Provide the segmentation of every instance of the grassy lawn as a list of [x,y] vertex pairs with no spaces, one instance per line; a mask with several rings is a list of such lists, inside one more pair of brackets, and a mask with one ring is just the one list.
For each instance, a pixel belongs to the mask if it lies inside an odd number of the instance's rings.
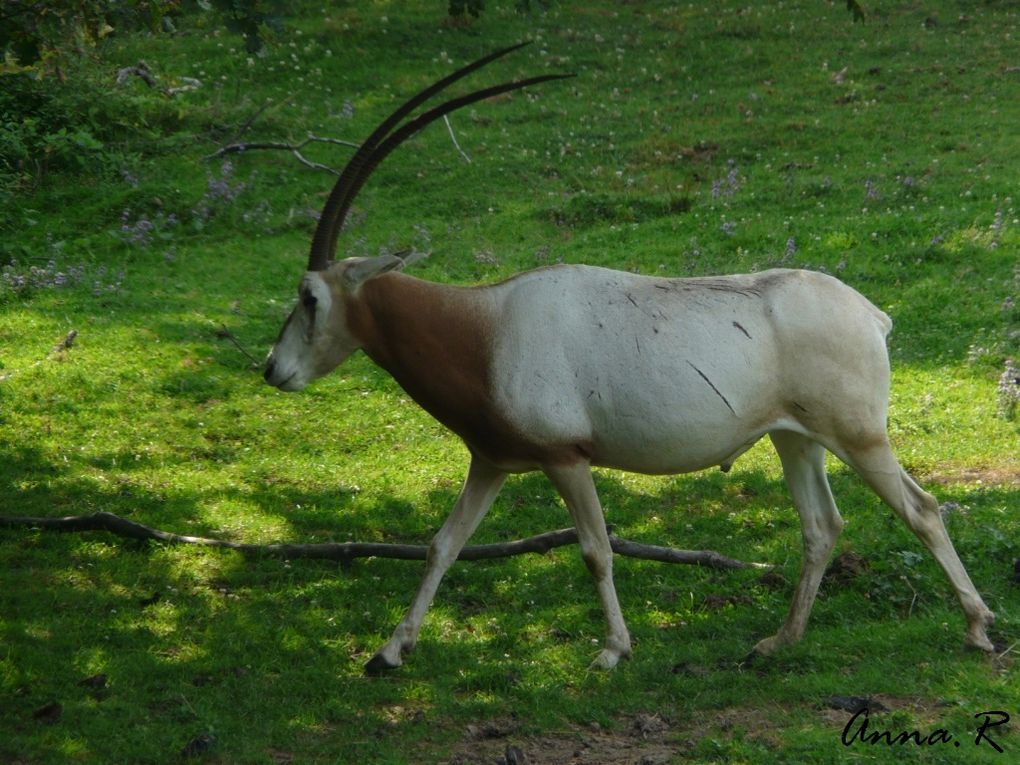
[[[464,88],[566,70],[578,77],[476,105],[450,117],[464,159],[439,123],[390,156],[363,191],[339,247],[349,256],[415,247],[433,252],[413,274],[458,285],[491,282],[544,263],[587,263],[652,274],[738,273],[780,265],[826,270],[851,284],[893,317],[891,437],[903,465],[944,503],[950,536],[997,620],[998,657],[963,650],[964,620],[943,574],[917,540],[852,473],[833,459],[830,482],[847,524],[803,642],[767,661],[742,662],[751,646],[782,623],[800,566],[800,529],[771,446],[761,443],[724,473],[655,478],[600,470],[596,479],[608,518],[622,537],[776,564],[775,573],[715,571],[616,558],[616,583],[635,644],[634,657],[609,674],[587,671],[605,629],[597,598],[577,550],[452,567],[405,667],[383,677],[365,677],[361,665],[388,636],[412,598],[423,564],[370,558],[344,570],[329,562],[250,559],[236,553],[133,543],[107,535],[0,529],[0,763],[165,763],[193,755],[204,763],[494,763],[513,744],[535,763],[674,763],[1013,762],[1020,751],[1020,686],[1013,658],[1020,635],[1020,593],[1012,572],[1020,551],[1020,427],[1002,414],[997,387],[1007,358],[1020,359],[1019,8],[1011,2],[867,2],[868,23],[854,25],[842,2],[554,2],[525,16],[494,0],[476,21],[450,22],[444,2],[303,4],[260,56],[249,56],[238,39],[193,16],[171,36],[110,36],[88,76],[112,82],[117,69],[142,59],[165,84],[196,78],[199,88],[166,98],[135,80],[109,89],[123,110],[123,137],[76,173],[54,172],[0,197],[0,515],[57,516],[107,511],[165,530],[242,541],[428,541],[451,507],[467,466],[467,451],[361,354],[299,395],[272,390],[232,338],[261,359],[292,303],[312,231],[332,178],[279,151],[207,159],[261,109],[244,139],[301,141],[309,132],[358,142],[403,98],[475,57],[526,38],[535,43],[472,78]],[[512,477],[472,542],[505,541],[569,525],[567,512],[541,476]],[[840,741],[850,713],[832,708],[832,696],[875,697],[870,729],[952,733],[950,743],[890,746]],[[340,168],[350,149],[312,144],[308,158]],[[975,739],[984,711],[1012,716],[987,733],[1004,751]],[[74,329],[73,347],[54,349]]]

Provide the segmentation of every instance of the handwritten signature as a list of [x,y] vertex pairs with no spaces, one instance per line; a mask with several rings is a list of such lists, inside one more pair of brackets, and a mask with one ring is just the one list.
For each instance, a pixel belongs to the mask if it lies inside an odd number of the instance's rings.
[[[965,738],[958,737],[945,728],[938,728],[929,732],[918,730],[909,730],[895,731],[872,726],[867,707],[855,712],[842,731],[841,741],[844,746],[849,747],[858,744],[894,746],[904,745],[911,746],[948,746],[961,747],[964,741],[970,739],[970,734]],[[1005,752],[1003,748],[992,736],[993,729],[1009,722],[1011,716],[1003,711],[987,711],[974,714],[974,718],[981,718],[973,735],[973,746],[989,746],[999,753]]]

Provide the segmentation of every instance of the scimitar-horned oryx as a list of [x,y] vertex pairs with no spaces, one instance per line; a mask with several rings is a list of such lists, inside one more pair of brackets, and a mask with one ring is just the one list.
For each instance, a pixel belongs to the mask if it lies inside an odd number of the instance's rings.
[[828,485],[823,461],[826,449],[851,466],[908,525],[940,563],[957,594],[967,620],[966,644],[991,650],[985,627],[995,618],[974,587],[945,530],[937,502],[904,472],[891,450],[886,429],[890,369],[885,342],[891,320],[856,291],[830,276],[799,270],[772,270],[756,274],[683,279],[641,276],[595,267],[564,265],[532,270],[491,286],[467,288],[427,282],[400,273],[406,261],[393,255],[335,260],[336,240],[355,196],[376,166],[400,143],[431,122],[464,105],[566,75],[541,76],[486,88],[438,105],[397,127],[412,111],[447,86],[520,45],[481,58],[422,91],[386,118],[350,159],[323,208],[295,306],[268,356],[264,379],[283,391],[296,391],[331,371],[359,349],[392,375],[410,397],[463,440],[472,456],[467,478],[450,516],[430,543],[424,577],[407,614],[366,666],[370,671],[396,667],[412,646],[442,577],[481,520],[509,473],[543,470],[563,498],[577,529],[583,558],[595,581],[608,623],[607,639],[594,664],[610,669],[632,649],[612,579],[612,553],[590,468],[600,466],[649,474],[677,474],[730,463],[767,433],[777,450],[803,529],[803,564],[788,616],[777,633],[754,646],[766,655],[802,637],[823,571],[843,524]]

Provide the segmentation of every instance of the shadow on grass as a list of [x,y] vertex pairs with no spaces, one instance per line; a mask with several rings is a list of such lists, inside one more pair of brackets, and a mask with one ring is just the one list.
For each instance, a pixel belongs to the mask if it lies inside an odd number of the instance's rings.
[[[422,572],[421,563],[370,559],[343,573],[331,562],[246,559],[234,553],[131,543],[104,535],[50,535],[35,531],[0,531],[0,647],[0,759],[55,763],[70,754],[91,761],[167,761],[199,734],[212,733],[221,761],[400,759],[413,746],[445,746],[462,734],[464,721],[513,714],[536,725],[612,718],[631,709],[635,693],[653,706],[693,712],[702,704],[733,705],[733,694],[791,693],[787,679],[815,673],[843,677],[847,649],[852,663],[866,664],[860,644],[882,652],[869,632],[897,641],[889,622],[905,621],[904,661],[958,644],[962,625],[942,575],[921,549],[899,522],[849,474],[836,470],[832,483],[850,524],[842,545],[865,553],[873,565],[859,577],[823,589],[806,645],[748,674],[737,663],[754,641],[775,630],[785,612],[799,564],[799,526],[781,480],[753,470],[677,478],[656,494],[635,492],[616,474],[599,473],[599,491],[619,534],[641,541],[687,547],[709,546],[734,556],[772,561],[783,578],[766,587],[757,573],[713,571],[618,559],[616,584],[636,642],[636,659],[610,676],[583,673],[603,634],[602,614],[576,548],[541,556],[453,566],[407,666],[383,678],[364,678],[360,668],[406,609]],[[110,511],[179,533],[214,533],[196,522],[209,502],[237,495],[269,516],[282,514],[295,534],[343,539],[372,523],[400,541],[425,541],[429,534],[406,501],[387,499],[366,518],[350,492],[269,485],[244,493],[234,488],[158,493],[100,483],[27,447],[7,452],[0,478],[6,513],[53,515]],[[950,523],[972,574],[1010,629],[1019,616],[1006,576],[1017,528],[1012,520],[988,536],[997,509],[1014,505],[1017,492],[986,487],[968,497],[957,491],[953,500],[970,506]],[[565,525],[566,514],[543,477],[532,474],[511,480],[475,542],[506,539]],[[440,517],[453,505],[455,490],[433,490],[421,503]],[[937,627],[944,618],[961,628],[948,634]]]

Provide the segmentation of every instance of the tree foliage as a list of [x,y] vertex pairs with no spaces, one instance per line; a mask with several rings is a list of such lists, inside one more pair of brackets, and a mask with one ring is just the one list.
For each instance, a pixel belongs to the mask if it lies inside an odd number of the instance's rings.
[[0,74],[30,73],[36,76],[59,74],[68,61],[93,51],[103,39],[118,32],[146,29],[153,33],[169,33],[175,30],[175,20],[187,14],[214,13],[229,30],[243,36],[248,53],[262,49],[266,29],[279,28],[285,3],[278,0],[6,0],[0,13]]
[[195,0],[195,4],[204,11],[215,11],[220,14],[226,26],[230,31],[242,35],[246,49],[249,53],[255,53],[262,49],[264,42],[263,37],[266,29],[277,30],[282,26],[282,19],[286,4],[280,0]]
[[181,0],[131,0],[127,2],[112,2],[108,0],[7,0],[0,14],[0,50],[3,54],[0,75],[29,72],[38,75],[59,72],[69,59],[92,51],[98,42],[118,30],[146,28],[160,30],[165,19],[179,8]]

